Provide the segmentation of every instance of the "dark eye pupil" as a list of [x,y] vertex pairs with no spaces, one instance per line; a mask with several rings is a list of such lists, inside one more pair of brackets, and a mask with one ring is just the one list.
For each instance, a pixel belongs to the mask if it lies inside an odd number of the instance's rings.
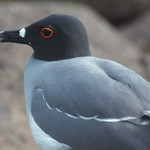
[[49,28],[42,28],[40,32],[41,35],[45,38],[50,38],[53,34],[53,30]]
[[51,32],[50,30],[45,30],[47,29],[43,30],[43,32],[42,32],[44,36],[48,36],[52,33]]

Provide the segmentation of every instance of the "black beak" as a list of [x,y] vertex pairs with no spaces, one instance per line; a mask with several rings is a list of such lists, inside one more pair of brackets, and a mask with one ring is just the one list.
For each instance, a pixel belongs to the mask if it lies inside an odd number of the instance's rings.
[[15,31],[0,31],[0,42],[11,42],[15,43],[28,44],[29,46],[30,42],[28,39],[27,39],[23,37],[22,38],[19,32],[21,31],[17,30],[13,30]]

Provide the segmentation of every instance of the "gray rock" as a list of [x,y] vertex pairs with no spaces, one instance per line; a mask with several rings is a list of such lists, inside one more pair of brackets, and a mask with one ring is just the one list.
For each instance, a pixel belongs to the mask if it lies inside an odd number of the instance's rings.
[[150,8],[150,1],[148,0],[79,0],[77,1],[83,2],[87,4],[88,4],[94,8],[109,20],[116,24],[120,24],[130,20],[138,16],[144,12],[148,9]]
[[125,36],[137,45],[139,46],[142,51],[142,59],[141,59],[143,63],[145,70],[145,72],[150,79],[150,11],[147,11],[147,12],[132,22],[121,27],[120,30],[124,35],[125,33]]
[[147,12],[143,14],[143,15],[139,17],[135,20],[131,22],[128,24],[121,26],[120,29],[124,34],[139,46],[143,49],[146,49],[150,47],[150,28],[149,30],[150,26],[150,11],[147,11]]
[[[42,3],[35,3],[31,2],[25,3],[14,3],[0,4],[0,30],[9,30],[20,29],[25,26],[40,19],[53,13],[65,13],[73,15],[81,19],[84,23],[87,29],[89,36],[90,43],[92,51],[95,56],[100,57],[111,59],[117,61],[141,74],[141,75],[146,76],[144,72],[143,73],[143,68],[139,61],[140,57],[140,50],[133,44],[127,40],[114,28],[103,18],[95,13],[92,9],[84,5],[70,4],[46,2],[41,4]],[[36,150],[38,149],[33,141],[29,127],[25,110],[23,86],[23,75],[26,62],[29,56],[32,52],[31,48],[27,46],[7,43],[8,44],[0,44],[0,150],[25,150],[29,149]]]

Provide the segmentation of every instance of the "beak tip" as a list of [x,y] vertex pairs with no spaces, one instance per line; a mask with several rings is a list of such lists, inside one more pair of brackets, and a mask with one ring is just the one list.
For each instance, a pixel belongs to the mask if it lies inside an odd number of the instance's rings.
[[25,37],[25,33],[26,33],[25,29],[21,29],[19,33],[19,30],[7,31],[0,31],[0,43],[7,42],[18,43],[23,44],[27,44],[30,42],[28,40],[23,37]]

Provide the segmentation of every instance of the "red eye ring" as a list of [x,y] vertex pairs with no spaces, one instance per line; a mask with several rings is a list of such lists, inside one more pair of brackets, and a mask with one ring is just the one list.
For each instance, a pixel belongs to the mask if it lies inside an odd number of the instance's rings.
[[[53,30],[49,28],[42,28],[40,32],[41,35],[45,38],[50,38],[53,34]],[[43,34],[44,29],[45,30],[47,30],[51,32],[51,34],[47,36]]]

